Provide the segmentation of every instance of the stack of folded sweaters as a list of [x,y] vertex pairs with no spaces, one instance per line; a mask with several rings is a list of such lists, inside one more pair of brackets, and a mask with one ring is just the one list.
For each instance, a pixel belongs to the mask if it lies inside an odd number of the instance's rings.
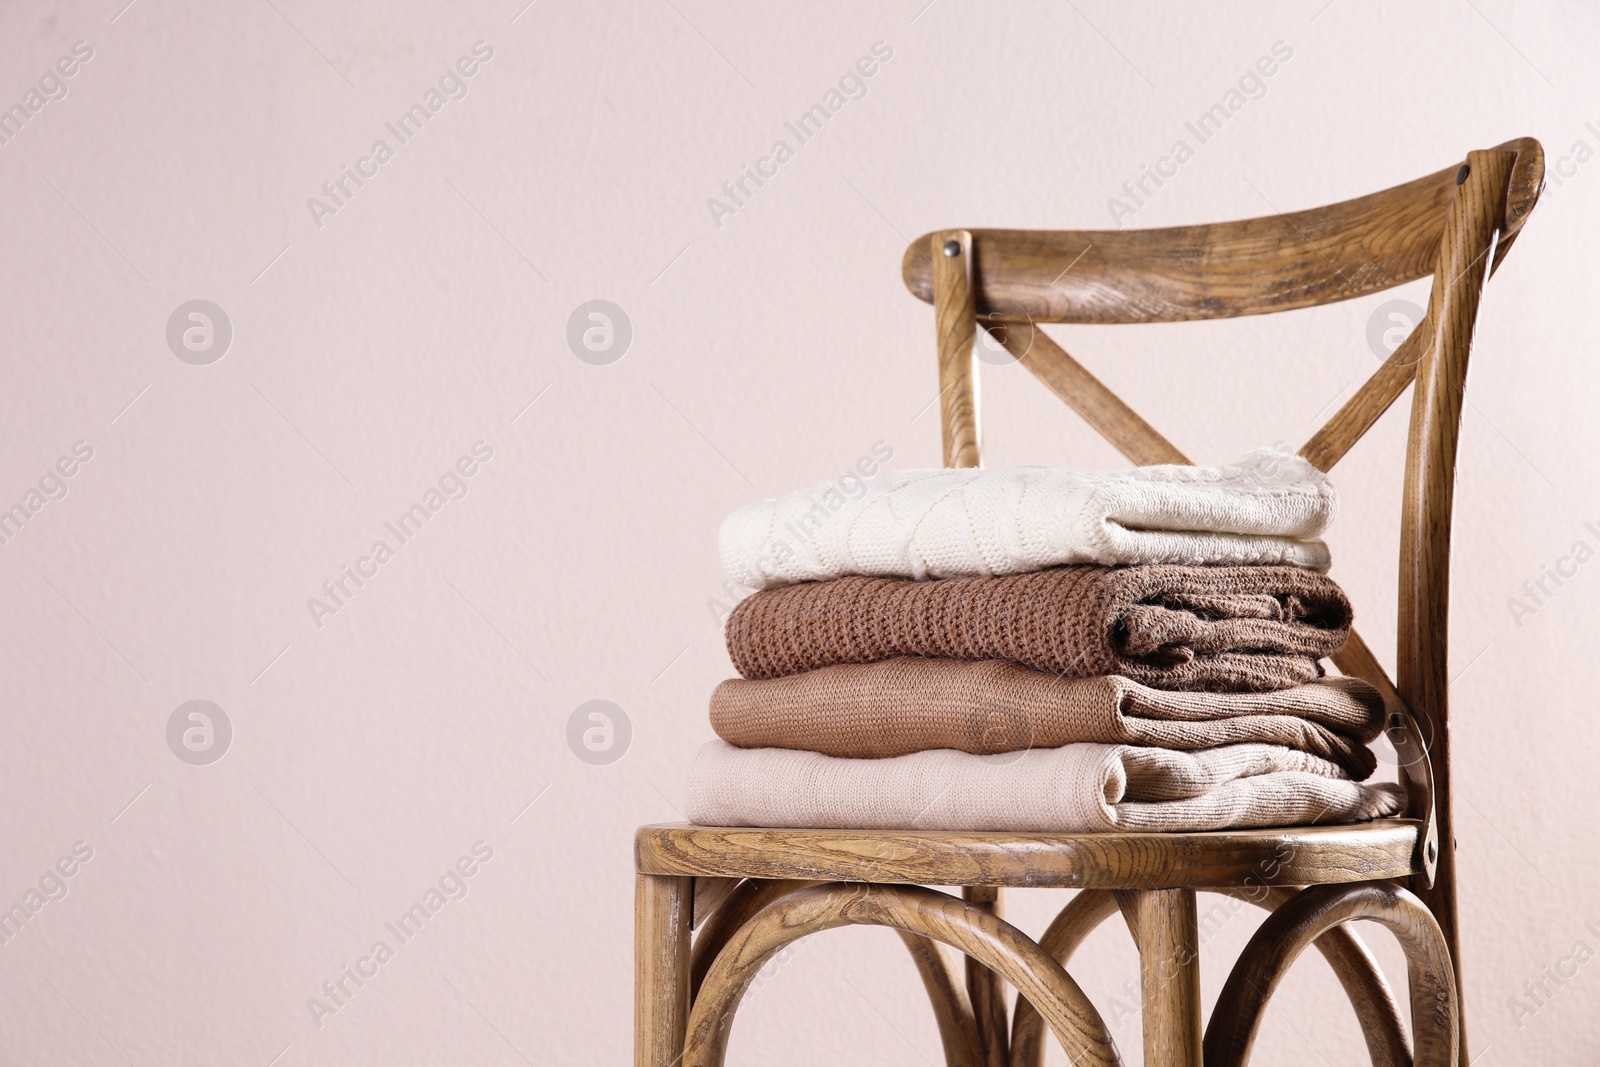
[[1363,784],[1377,765],[1369,744],[1382,730],[1385,709],[1375,689],[1353,678],[1325,677],[1319,660],[1339,650],[1349,631],[1352,609],[1327,575],[1328,549],[1318,538],[1334,514],[1335,493],[1324,475],[1291,453],[1264,448],[1226,467],[1159,466],[1103,474],[1032,468],[909,471],[838,483],[738,510],[723,523],[719,545],[729,578],[755,590],[726,619],[727,648],[742,679],[721,682],[710,701],[715,740],[697,754],[689,773],[687,816],[701,825],[1048,832],[1183,831],[1360,821],[1398,813],[1404,794],[1392,784]]

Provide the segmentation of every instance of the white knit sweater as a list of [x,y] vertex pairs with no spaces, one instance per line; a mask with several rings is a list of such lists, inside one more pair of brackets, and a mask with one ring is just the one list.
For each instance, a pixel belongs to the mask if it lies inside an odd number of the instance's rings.
[[1011,574],[1071,563],[1292,564],[1325,571],[1329,562],[1327,548],[1318,538],[1336,512],[1336,493],[1326,475],[1286,449],[1264,448],[1224,467],[1152,466],[1112,472],[1085,472],[1043,467],[908,470],[859,480],[850,478],[736,510],[721,525],[718,548],[728,577],[749,589],[856,574],[932,578]]

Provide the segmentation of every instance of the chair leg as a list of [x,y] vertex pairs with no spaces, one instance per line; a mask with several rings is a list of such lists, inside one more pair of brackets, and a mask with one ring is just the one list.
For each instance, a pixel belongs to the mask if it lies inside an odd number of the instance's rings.
[[693,901],[693,880],[689,877],[636,875],[635,942],[635,1067],[677,1067],[683,1051],[689,1008],[690,935]]
[[[979,1043],[984,1052],[986,1067],[1006,1067],[1009,1063],[1009,1014],[1004,984],[997,974],[968,956],[965,961],[968,995],[973,1009]],[[963,887],[963,899],[996,916],[1000,916],[1000,891],[996,886]]]
[[1456,1067],[1464,1058],[1459,1055],[1459,1007],[1449,946],[1434,916],[1414,894],[1388,881],[1321,885],[1302,890],[1273,913],[1250,940],[1221,991],[1213,1010],[1206,1038],[1206,1062],[1213,1067],[1241,1067],[1247,1062],[1269,999],[1303,950],[1334,928],[1353,920],[1370,920],[1386,926],[1394,933],[1406,955],[1415,1049],[1413,1061],[1417,1067]]
[[1140,951],[1144,1063],[1164,1067],[1203,1067],[1196,895],[1193,889],[1134,890],[1122,896],[1131,905],[1127,910],[1137,916],[1136,940]]
[[966,991],[959,985],[941,944],[933,939],[901,930],[899,935],[912,956],[929,998],[940,1034],[947,1067],[984,1067],[988,1061]]

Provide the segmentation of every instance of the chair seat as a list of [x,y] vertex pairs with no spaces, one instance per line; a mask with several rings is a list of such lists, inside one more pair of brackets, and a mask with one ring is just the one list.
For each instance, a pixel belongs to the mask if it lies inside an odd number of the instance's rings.
[[635,834],[636,867],[640,873],[656,875],[845,881],[931,885],[1085,888],[1162,888],[1224,886],[1299,886],[1409,877],[1413,872],[1420,822],[1409,819],[1385,819],[1362,824],[1189,833],[1066,834],[796,829],[703,826],[679,823],[643,826]]

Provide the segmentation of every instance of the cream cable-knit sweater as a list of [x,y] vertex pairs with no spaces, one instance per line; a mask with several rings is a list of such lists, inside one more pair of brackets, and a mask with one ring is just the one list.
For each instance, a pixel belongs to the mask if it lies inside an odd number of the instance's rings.
[[1218,467],[1152,466],[1112,472],[1083,472],[1045,467],[909,470],[863,479],[846,478],[799,493],[741,508],[727,517],[720,529],[719,550],[728,577],[749,589],[853,575],[935,578],[1011,574],[1071,563],[1288,564],[1326,571],[1329,551],[1318,538],[1336,512],[1336,494],[1328,478],[1301,458],[1279,447],[1254,450],[1232,465]]

